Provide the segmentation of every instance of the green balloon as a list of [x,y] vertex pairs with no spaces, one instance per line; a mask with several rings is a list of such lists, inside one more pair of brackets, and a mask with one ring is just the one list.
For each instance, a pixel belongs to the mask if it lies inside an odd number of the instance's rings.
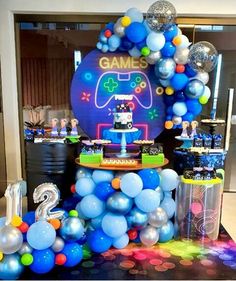
[[141,54],[144,56],[148,56],[149,55],[151,51],[150,50],[147,46],[143,47],[141,50]]
[[32,264],[33,262],[33,258],[32,254],[26,253],[22,255],[21,258],[21,262],[24,266],[28,266]]
[[69,213],[69,217],[78,217],[78,212],[75,210],[70,210]]
[[199,99],[200,104],[204,105],[205,104],[208,102],[208,98],[207,97],[203,95],[203,97],[202,95]]

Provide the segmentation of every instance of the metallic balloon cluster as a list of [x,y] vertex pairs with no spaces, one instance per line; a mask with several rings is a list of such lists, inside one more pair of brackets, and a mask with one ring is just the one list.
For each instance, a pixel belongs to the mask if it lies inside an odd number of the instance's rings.
[[162,95],[166,106],[166,118],[165,129],[181,128],[183,121],[193,122],[202,110],[202,105],[206,105],[212,93],[207,85],[209,78],[209,72],[213,70],[217,64],[218,56],[216,49],[211,43],[205,41],[197,42],[190,47],[191,43],[175,23],[176,15],[175,7],[169,2],[164,0],[159,0],[152,4],[147,12],[146,19],[144,19],[143,14],[136,8],[131,8],[127,10],[123,17],[119,18],[116,23],[108,23],[105,28],[101,31],[97,45],[98,49],[105,53],[118,51],[123,52],[128,52],[131,57],[138,58],[143,56],[150,65],[154,65],[157,85],[156,92],[157,95]]

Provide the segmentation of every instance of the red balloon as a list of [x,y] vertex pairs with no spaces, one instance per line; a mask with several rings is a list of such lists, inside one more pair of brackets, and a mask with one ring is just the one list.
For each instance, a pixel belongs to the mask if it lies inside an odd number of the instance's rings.
[[108,28],[106,31],[105,29],[104,36],[107,38],[111,37],[112,33]]
[[137,230],[133,229],[132,229],[128,231],[128,235],[130,240],[135,240],[137,238],[138,234]]
[[62,254],[57,254],[55,258],[55,264],[60,265],[64,265],[66,261],[67,260],[66,255]]
[[72,184],[70,189],[72,193],[75,193],[76,192],[75,185],[74,183],[73,186]]
[[27,223],[23,222],[22,222],[20,226],[18,228],[22,233],[26,233],[28,231],[29,227],[29,225]]
[[183,73],[185,70],[185,66],[180,64],[176,65],[176,72],[179,73]]

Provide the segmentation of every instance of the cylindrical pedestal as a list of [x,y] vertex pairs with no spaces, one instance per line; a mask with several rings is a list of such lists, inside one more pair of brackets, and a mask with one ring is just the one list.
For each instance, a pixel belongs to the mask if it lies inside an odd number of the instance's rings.
[[198,181],[196,180],[186,179],[182,177],[181,182],[176,192],[176,202],[177,206],[175,222],[176,227],[178,234],[180,238],[184,238],[199,239],[203,237],[207,237],[213,240],[217,239],[219,232],[222,195],[223,190],[222,185],[221,179],[218,178],[210,180],[202,180]]
[[74,183],[75,179],[76,171],[76,167],[75,160],[79,153],[80,146],[78,143],[74,144],[48,143],[34,143],[26,142],[26,173],[28,205],[28,210],[35,210],[37,205],[33,201],[33,193],[35,188],[40,184],[47,182],[51,182],[57,185],[61,193],[61,199],[65,199],[66,197],[70,195],[70,186]]

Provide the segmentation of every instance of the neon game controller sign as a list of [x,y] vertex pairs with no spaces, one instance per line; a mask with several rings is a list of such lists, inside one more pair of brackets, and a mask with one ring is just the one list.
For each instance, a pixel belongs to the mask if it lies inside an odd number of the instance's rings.
[[112,138],[112,142],[119,142],[119,138],[118,134],[108,132],[113,125],[113,110],[117,104],[124,102],[128,103],[133,112],[133,126],[139,129],[138,133],[132,133],[131,141],[138,138],[145,139],[156,138],[162,131],[165,118],[165,108],[162,96],[158,95],[158,88],[152,66],[147,63],[144,57],[138,58],[131,57],[123,53],[108,53],[104,54],[97,50],[94,50],[87,55],[79,66],[74,74],[71,86],[71,104],[75,116],[79,121],[81,128],[92,138]]

